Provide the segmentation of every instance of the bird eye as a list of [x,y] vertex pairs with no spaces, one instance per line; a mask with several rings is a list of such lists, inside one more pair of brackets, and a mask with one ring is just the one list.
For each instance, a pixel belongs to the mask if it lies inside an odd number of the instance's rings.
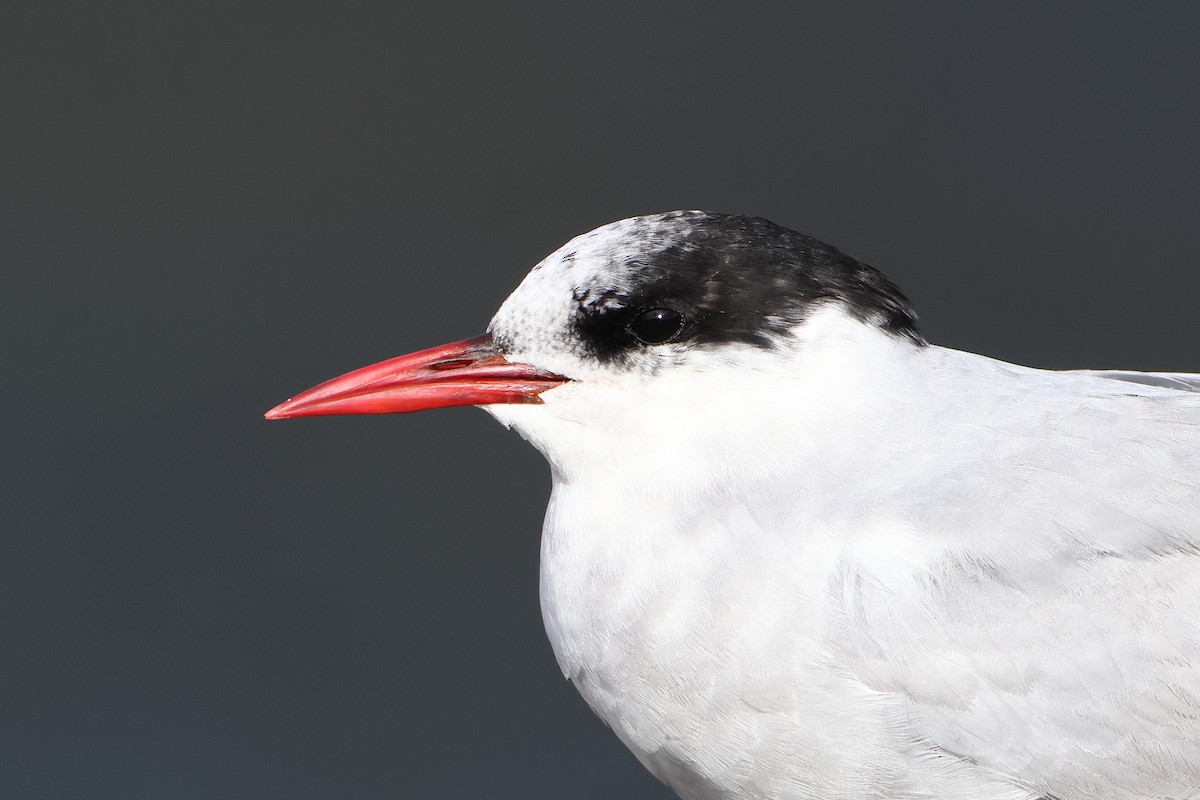
[[646,344],[661,344],[672,340],[680,333],[684,326],[685,320],[683,316],[674,310],[666,308],[652,308],[640,312],[628,324],[628,329],[637,339]]

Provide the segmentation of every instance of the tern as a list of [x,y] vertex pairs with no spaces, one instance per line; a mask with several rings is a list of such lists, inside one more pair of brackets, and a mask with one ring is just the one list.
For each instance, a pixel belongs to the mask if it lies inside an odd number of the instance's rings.
[[553,487],[542,534],[540,592],[545,627],[561,671],[642,763],[685,800],[1119,800],[1200,798],[1200,374],[1038,370],[927,343],[906,296],[878,270],[816,239],[754,217],[685,211],[625,219],[578,236],[538,264],[500,308],[483,336],[380,362],[308,390],[267,413],[268,418],[399,412],[477,404],[540,449],[551,466]]

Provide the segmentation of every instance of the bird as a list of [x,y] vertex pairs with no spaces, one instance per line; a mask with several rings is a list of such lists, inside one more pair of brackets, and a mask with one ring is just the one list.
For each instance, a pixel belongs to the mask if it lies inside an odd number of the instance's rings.
[[272,419],[477,405],[533,444],[550,464],[553,484],[540,541],[540,602],[546,632],[563,675],[644,766],[685,800],[1180,800],[1200,795],[1200,374],[1037,369],[931,344],[921,331],[911,302],[883,273],[826,243],[758,217],[677,210],[616,221],[574,238],[533,267],[478,337],[384,361],[316,386],[266,413]]

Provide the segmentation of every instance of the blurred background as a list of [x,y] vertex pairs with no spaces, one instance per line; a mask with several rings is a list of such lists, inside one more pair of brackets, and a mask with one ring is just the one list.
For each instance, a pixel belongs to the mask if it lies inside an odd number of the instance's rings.
[[1200,286],[1199,5],[1183,3],[781,3],[9,2],[0,13],[0,412],[0,798],[668,798],[562,680],[542,633],[537,597],[538,530],[550,481],[539,455],[474,408],[415,416],[263,422],[264,410],[316,382],[384,357],[477,333],[532,264],[569,237],[619,217],[684,207],[761,215],[831,242],[889,273],[915,300],[931,340],[1036,366],[1200,370],[1195,299]]

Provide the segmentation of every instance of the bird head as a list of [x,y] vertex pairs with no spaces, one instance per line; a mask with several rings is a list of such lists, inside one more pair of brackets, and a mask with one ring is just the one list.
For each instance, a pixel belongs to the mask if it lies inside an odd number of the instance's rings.
[[269,419],[338,414],[407,412],[458,405],[478,405],[531,440],[559,470],[608,452],[637,453],[639,444],[686,437],[702,448],[706,432],[720,439],[725,420],[741,419],[740,441],[747,441],[745,424],[770,413],[802,415],[806,385],[810,402],[836,402],[812,393],[820,385],[838,394],[848,390],[829,380],[855,360],[846,357],[869,342],[907,348],[924,345],[908,300],[880,272],[824,243],[759,218],[694,211],[680,211],[621,220],[576,237],[536,265],[496,313],[483,336],[395,358],[348,373],[294,397],[266,413]]

